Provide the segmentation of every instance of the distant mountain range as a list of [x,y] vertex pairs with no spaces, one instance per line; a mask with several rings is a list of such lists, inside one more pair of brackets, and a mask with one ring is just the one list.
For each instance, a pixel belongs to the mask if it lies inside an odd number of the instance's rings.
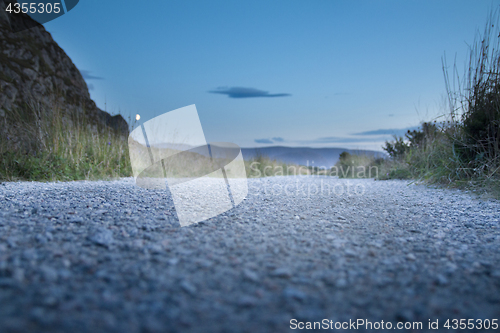
[[298,147],[273,146],[271,147],[249,148],[241,148],[244,160],[249,160],[260,155],[265,156],[271,159],[293,164],[315,166],[323,166],[329,168],[333,166],[338,160],[341,153],[345,151],[354,154],[359,154],[377,157],[383,157],[387,155],[382,152],[367,150],[355,150],[339,148],[320,148]]
[[[258,156],[261,155],[273,160],[300,165],[309,166],[323,166],[329,168],[333,166],[339,159],[339,155],[343,152],[348,152],[351,154],[366,155],[376,157],[383,157],[387,156],[384,152],[368,150],[357,150],[341,148],[321,148],[299,147],[271,146],[270,147],[248,148],[241,148],[244,160],[249,160]],[[170,144],[163,143],[153,145],[153,147],[161,149],[167,148],[179,151],[185,151],[193,149],[193,146],[182,144]]]

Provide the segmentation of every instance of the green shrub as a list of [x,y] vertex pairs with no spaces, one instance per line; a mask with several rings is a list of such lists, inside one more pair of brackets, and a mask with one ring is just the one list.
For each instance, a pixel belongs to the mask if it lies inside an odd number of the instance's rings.
[[[439,127],[434,123],[425,123],[424,121],[419,129],[406,133],[407,142],[400,136],[398,142],[403,142],[406,147],[404,153],[398,155],[394,154],[390,154],[391,158],[387,160],[382,168],[382,177],[379,179],[392,179],[390,178],[405,179],[414,178],[424,180],[431,182],[448,183],[452,183],[466,177],[466,173],[464,173],[464,163],[454,148],[454,127],[446,123]],[[386,142],[386,147],[395,145],[395,142]]]
[[412,149],[419,148],[424,148],[440,135],[441,131],[435,123],[423,122],[421,128],[413,131],[408,130],[404,138],[399,136],[394,136],[394,141],[386,141],[384,147],[382,147],[389,155],[392,159],[403,159],[406,154]]
[[378,178],[380,166],[383,164],[383,159],[370,156],[363,154],[352,154],[348,152],[343,152],[339,155],[339,159],[333,168],[332,167],[329,173],[330,176],[337,176],[340,178]]
[[409,149],[409,144],[405,142],[403,137],[394,136],[394,141],[386,141],[384,147],[382,147],[389,155],[391,158],[395,159],[399,159],[403,158],[405,154]]

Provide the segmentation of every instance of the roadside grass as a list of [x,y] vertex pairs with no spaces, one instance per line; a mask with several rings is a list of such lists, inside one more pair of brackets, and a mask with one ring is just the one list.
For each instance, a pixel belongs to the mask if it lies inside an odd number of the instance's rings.
[[483,34],[477,34],[470,50],[463,75],[459,75],[456,62],[450,70],[443,57],[443,70],[447,92],[447,102],[449,110],[441,117],[446,120],[439,123],[423,123],[418,131],[408,132],[404,138],[396,136],[394,141],[387,142],[384,148],[392,158],[385,161],[380,179],[403,178],[411,178],[433,184],[440,184],[470,190],[500,199],[500,43],[499,10],[491,11]]
[[0,180],[59,181],[79,180],[112,179],[131,176],[131,169],[126,138],[110,129],[101,129],[94,125],[87,122],[83,117],[63,115],[57,105],[46,111],[37,101],[29,101],[25,108],[6,112],[4,119],[4,131],[0,137]]

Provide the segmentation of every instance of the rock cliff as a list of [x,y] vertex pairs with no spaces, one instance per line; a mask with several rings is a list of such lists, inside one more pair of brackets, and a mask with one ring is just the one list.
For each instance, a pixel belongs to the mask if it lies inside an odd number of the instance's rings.
[[[82,118],[95,129],[112,128],[124,136],[128,136],[128,125],[121,115],[112,116],[98,108],[95,102],[91,100],[87,85],[79,71],[68,56],[57,44],[52,38],[51,34],[25,14],[8,14],[5,10],[8,3],[17,1],[0,0],[0,128],[4,127],[2,135],[8,134],[15,135],[5,126],[13,121],[8,119],[12,111],[25,109],[34,103],[41,106],[43,110],[48,110],[58,107],[60,115],[69,119],[76,114],[81,120]],[[27,30],[17,32],[23,27],[31,27]]]

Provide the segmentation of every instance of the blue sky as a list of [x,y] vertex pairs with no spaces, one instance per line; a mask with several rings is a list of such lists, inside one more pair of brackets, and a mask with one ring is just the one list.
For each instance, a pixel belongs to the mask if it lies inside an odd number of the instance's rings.
[[145,2],[84,0],[68,13],[44,25],[87,78],[92,97],[99,107],[111,113],[121,113],[126,117],[141,114],[141,122],[168,111],[196,103],[207,141],[228,141],[247,147],[276,145],[297,146],[361,148],[378,150],[387,135],[362,134],[384,129],[403,129],[434,118],[443,113],[444,83],[440,59],[446,53],[450,64],[456,55],[459,68],[463,68],[467,52],[467,43],[472,44],[476,31],[483,30],[489,10],[499,5],[498,1],[459,0],[435,1],[337,1],[331,0],[287,1],[190,1],[151,1]]

